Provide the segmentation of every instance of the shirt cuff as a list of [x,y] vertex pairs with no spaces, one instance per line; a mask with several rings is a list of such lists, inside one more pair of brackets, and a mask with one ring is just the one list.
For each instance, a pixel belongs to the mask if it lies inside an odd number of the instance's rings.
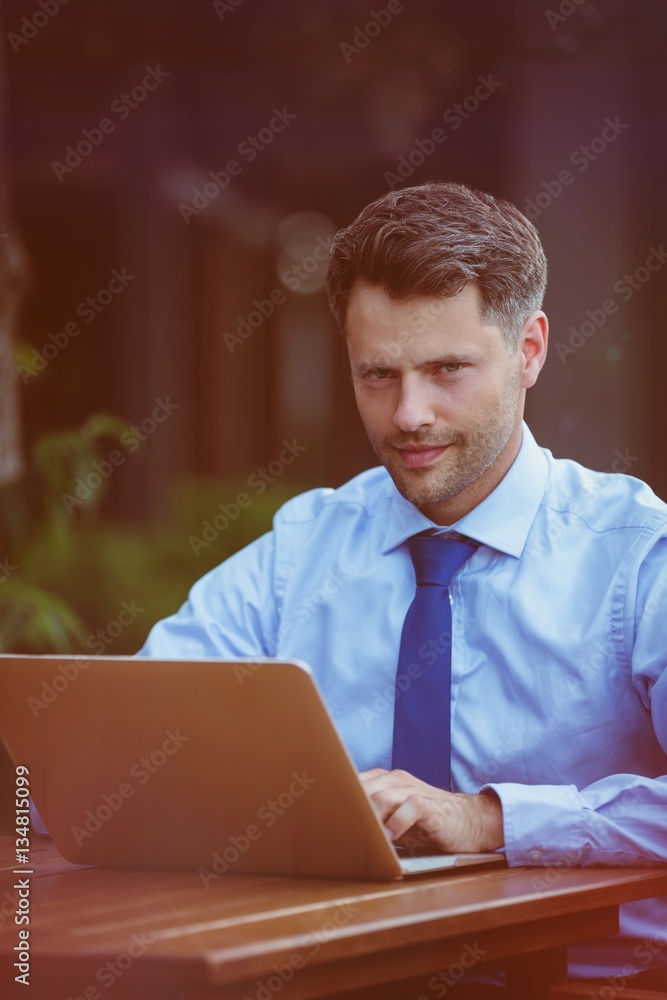
[[510,783],[490,783],[481,788],[481,792],[493,791],[502,802],[506,857],[510,866],[540,865],[549,866],[571,866],[579,864],[583,849],[585,813],[583,802],[575,785],[526,785]]

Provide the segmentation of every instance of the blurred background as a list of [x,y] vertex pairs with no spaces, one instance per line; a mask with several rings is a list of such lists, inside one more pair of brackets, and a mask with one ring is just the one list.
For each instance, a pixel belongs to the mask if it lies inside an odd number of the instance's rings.
[[537,223],[550,263],[551,357],[528,403],[528,420],[540,444],[593,467],[638,475],[667,497],[667,455],[663,443],[664,416],[667,202],[664,196],[667,2],[659,0],[469,0],[465,5],[432,0],[318,0],[308,3],[291,0],[4,0],[0,220],[0,647],[5,651],[123,653],[137,650],[155,620],[176,610],[194,579],[269,527],[272,513],[289,495],[316,485],[338,485],[375,462],[355,411],[343,345],[328,312],[322,284],[331,234],[391,187],[439,178],[459,180],[511,199]]

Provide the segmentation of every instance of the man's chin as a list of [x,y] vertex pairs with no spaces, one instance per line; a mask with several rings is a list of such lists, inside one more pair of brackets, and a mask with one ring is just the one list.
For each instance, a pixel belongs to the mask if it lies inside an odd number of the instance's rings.
[[425,505],[440,503],[450,499],[458,492],[449,485],[438,480],[433,474],[433,470],[426,468],[410,470],[409,472],[386,466],[389,473],[397,489],[402,496],[416,507],[420,508]]

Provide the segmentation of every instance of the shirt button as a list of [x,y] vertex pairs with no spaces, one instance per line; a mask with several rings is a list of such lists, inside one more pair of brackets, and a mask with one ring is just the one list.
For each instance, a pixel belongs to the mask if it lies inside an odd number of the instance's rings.
[[542,853],[539,849],[534,849],[529,852],[528,856],[530,860],[535,861],[540,861],[542,858]]

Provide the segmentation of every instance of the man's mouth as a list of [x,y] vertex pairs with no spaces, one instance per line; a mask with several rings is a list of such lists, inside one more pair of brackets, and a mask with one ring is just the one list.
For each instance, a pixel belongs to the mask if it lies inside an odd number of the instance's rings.
[[402,463],[409,468],[418,468],[426,466],[438,459],[450,445],[436,446],[425,444],[421,445],[405,445],[395,446],[395,450],[399,452]]

